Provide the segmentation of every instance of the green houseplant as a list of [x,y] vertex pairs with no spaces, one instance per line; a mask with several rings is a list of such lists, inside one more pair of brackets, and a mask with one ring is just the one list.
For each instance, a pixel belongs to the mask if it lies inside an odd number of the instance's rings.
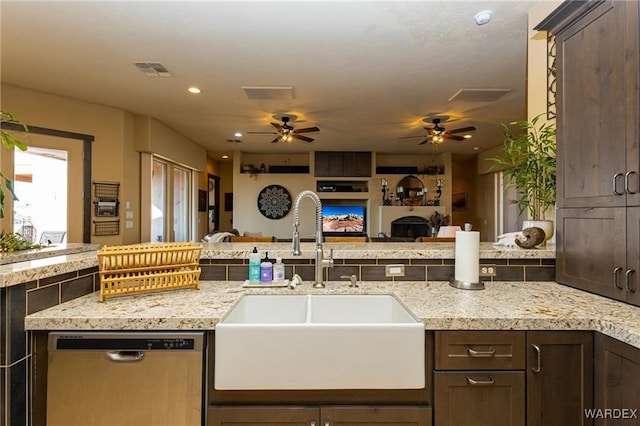
[[[508,124],[501,124],[504,141],[502,153],[488,160],[493,162],[491,170],[502,169],[507,179],[507,187],[515,187],[518,193],[517,198],[508,201],[512,204],[517,205],[520,215],[526,212],[532,221],[544,221],[546,211],[555,205],[556,199],[556,132],[555,125],[544,120],[544,113],[529,120],[515,121]],[[553,223],[550,230],[544,229],[548,239],[553,235]],[[519,130],[517,136],[512,131],[512,126]],[[525,227],[539,225],[532,225],[529,221],[525,221]]]
[[[16,148],[26,152],[27,148],[27,145],[15,137],[9,132],[4,129],[6,123],[14,124],[20,126],[25,136],[28,136],[28,127],[16,118],[9,112],[0,109],[0,133],[3,146],[8,149]],[[18,199],[14,191],[12,180],[6,177],[0,172],[0,177],[4,183],[4,185],[11,194],[14,199]],[[4,218],[4,207],[5,193],[0,185],[0,218]]]
[[[14,117],[12,113],[0,109],[0,134],[3,146],[9,150],[16,148],[26,152],[28,146],[23,142],[15,137],[13,134],[6,130],[6,124],[17,125],[21,130],[24,136],[28,136],[29,132],[28,127],[23,123]],[[19,233],[5,233],[4,231],[0,233],[0,253],[37,248],[41,248],[41,244],[34,244],[29,241]],[[15,193],[12,180],[6,177],[0,171],[0,178],[4,183],[4,185],[14,199],[18,199]],[[4,211],[5,193],[0,185],[0,218],[4,218]]]

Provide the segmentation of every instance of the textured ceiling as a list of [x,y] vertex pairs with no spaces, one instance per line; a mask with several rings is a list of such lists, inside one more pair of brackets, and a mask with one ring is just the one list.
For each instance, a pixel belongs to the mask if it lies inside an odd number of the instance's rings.
[[[203,146],[215,156],[234,149],[249,152],[302,152],[310,150],[369,150],[410,154],[435,152],[433,145],[417,145],[424,139],[404,139],[400,137],[425,135],[423,117],[444,116],[446,129],[476,125],[473,138],[462,142],[448,141],[438,147],[438,151],[473,154],[475,146],[482,150],[501,143],[499,123],[525,118],[527,10],[535,3],[518,1],[403,1],[227,2],[129,2],[107,1],[34,2],[1,1],[1,82],[119,108],[133,113],[152,116]],[[270,132],[274,114],[295,113],[294,128],[318,126],[321,132],[308,134],[316,141],[271,144],[272,135],[247,135],[236,138],[234,132]],[[293,99],[250,100],[241,88],[245,86],[293,86]],[[503,88],[511,90],[495,102],[448,101],[462,88],[489,89]],[[133,65],[133,61],[159,61],[170,71],[172,78],[149,78]],[[485,26],[476,25],[472,16],[484,9],[494,10],[493,20]],[[204,93],[191,96],[185,88],[196,84]],[[241,143],[228,143],[230,139],[241,139]]]

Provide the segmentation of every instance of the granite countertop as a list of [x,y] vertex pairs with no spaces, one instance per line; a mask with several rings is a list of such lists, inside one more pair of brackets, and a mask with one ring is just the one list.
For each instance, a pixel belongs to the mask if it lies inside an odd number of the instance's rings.
[[28,330],[211,330],[243,294],[370,294],[393,293],[424,323],[427,330],[591,330],[598,331],[636,347],[640,349],[640,308],[611,300],[552,282],[488,282],[483,291],[469,291],[452,288],[445,282],[363,282],[358,289],[349,288],[344,282],[329,282],[326,289],[313,289],[307,282],[293,290],[279,288],[243,289],[238,281],[210,281],[201,283],[201,290],[186,289],[109,298],[103,304],[98,301],[97,292],[27,316],[25,322]]
[[[96,251],[100,246],[93,244],[67,244],[28,253],[5,255],[19,261],[0,265],[0,288],[83,269],[98,266]],[[324,243],[325,249],[334,248],[333,259],[414,259],[418,258],[439,259],[455,259],[455,243],[362,243],[358,244],[342,243]],[[291,243],[204,243],[201,259],[247,259],[254,246],[263,252],[267,251],[272,259],[279,257],[291,259]],[[528,250],[517,248],[495,247],[490,243],[480,243],[480,259],[555,259],[555,246],[549,245],[540,249]],[[301,243],[302,259],[313,259],[315,255],[315,243]]]
[[[96,251],[99,246],[90,244],[71,244],[64,247],[57,247],[56,251],[46,252],[44,256],[36,257],[31,257],[26,253],[24,260],[3,264],[0,265],[0,287],[6,287],[42,278],[48,277],[97,266],[97,260]],[[11,256],[21,256],[20,259],[23,259],[22,254],[7,254]],[[44,253],[32,253],[35,255]]]
[[9,253],[0,253],[0,265],[15,263],[51,257],[85,252],[90,251],[95,251],[102,246],[98,244],[80,243],[67,243],[63,244],[54,244],[37,249],[25,250],[17,251]]
[[[455,243],[434,243],[430,242],[422,243],[388,243],[322,243],[325,250],[333,248],[333,256],[337,259],[361,259],[384,258],[403,259],[426,258],[437,259],[442,258],[451,259],[455,258]],[[221,259],[246,258],[255,246],[262,252],[268,251],[270,258],[280,257],[284,259],[292,257],[291,251],[292,247],[291,243],[227,243],[203,243],[201,258],[210,259]],[[556,249],[555,245],[548,244],[541,248],[527,250],[519,248],[497,247],[490,242],[481,242],[480,247],[480,259],[523,259],[528,258],[543,259],[555,259]],[[315,243],[306,242],[300,244],[301,258],[314,258]]]

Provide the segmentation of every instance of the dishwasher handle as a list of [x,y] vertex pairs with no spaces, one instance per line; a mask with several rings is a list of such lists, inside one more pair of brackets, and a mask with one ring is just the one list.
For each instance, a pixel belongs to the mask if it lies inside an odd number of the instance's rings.
[[142,361],[145,355],[145,351],[128,351],[124,350],[122,351],[110,351],[106,352],[106,356],[108,360],[115,362],[125,363],[126,362],[137,362]]

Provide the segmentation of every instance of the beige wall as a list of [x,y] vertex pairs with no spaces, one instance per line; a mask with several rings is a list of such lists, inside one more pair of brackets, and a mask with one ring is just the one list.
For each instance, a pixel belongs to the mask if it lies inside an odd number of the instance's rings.
[[[152,152],[177,163],[182,164],[199,171],[206,176],[206,152],[203,148],[152,118],[135,116],[122,110],[8,85],[1,84],[0,99],[2,109],[12,112],[15,116],[28,125],[90,135],[95,137],[92,147],[92,181],[113,182],[120,182],[120,234],[115,236],[94,236],[92,225],[91,242],[110,245],[135,243],[141,241],[141,229],[140,225],[141,213],[141,158],[137,143],[148,152]],[[8,156],[2,155],[2,171],[9,176],[13,175]],[[12,229],[12,219],[9,214],[2,222],[2,229]],[[199,178],[198,182],[201,189],[206,189],[206,181]],[[82,204],[71,206],[75,211],[81,211]],[[126,228],[127,219],[133,222],[133,228]],[[141,133],[148,136],[147,141],[139,139]],[[132,219],[125,218],[127,211],[134,215]],[[138,127],[138,123],[142,123],[142,128]]]

